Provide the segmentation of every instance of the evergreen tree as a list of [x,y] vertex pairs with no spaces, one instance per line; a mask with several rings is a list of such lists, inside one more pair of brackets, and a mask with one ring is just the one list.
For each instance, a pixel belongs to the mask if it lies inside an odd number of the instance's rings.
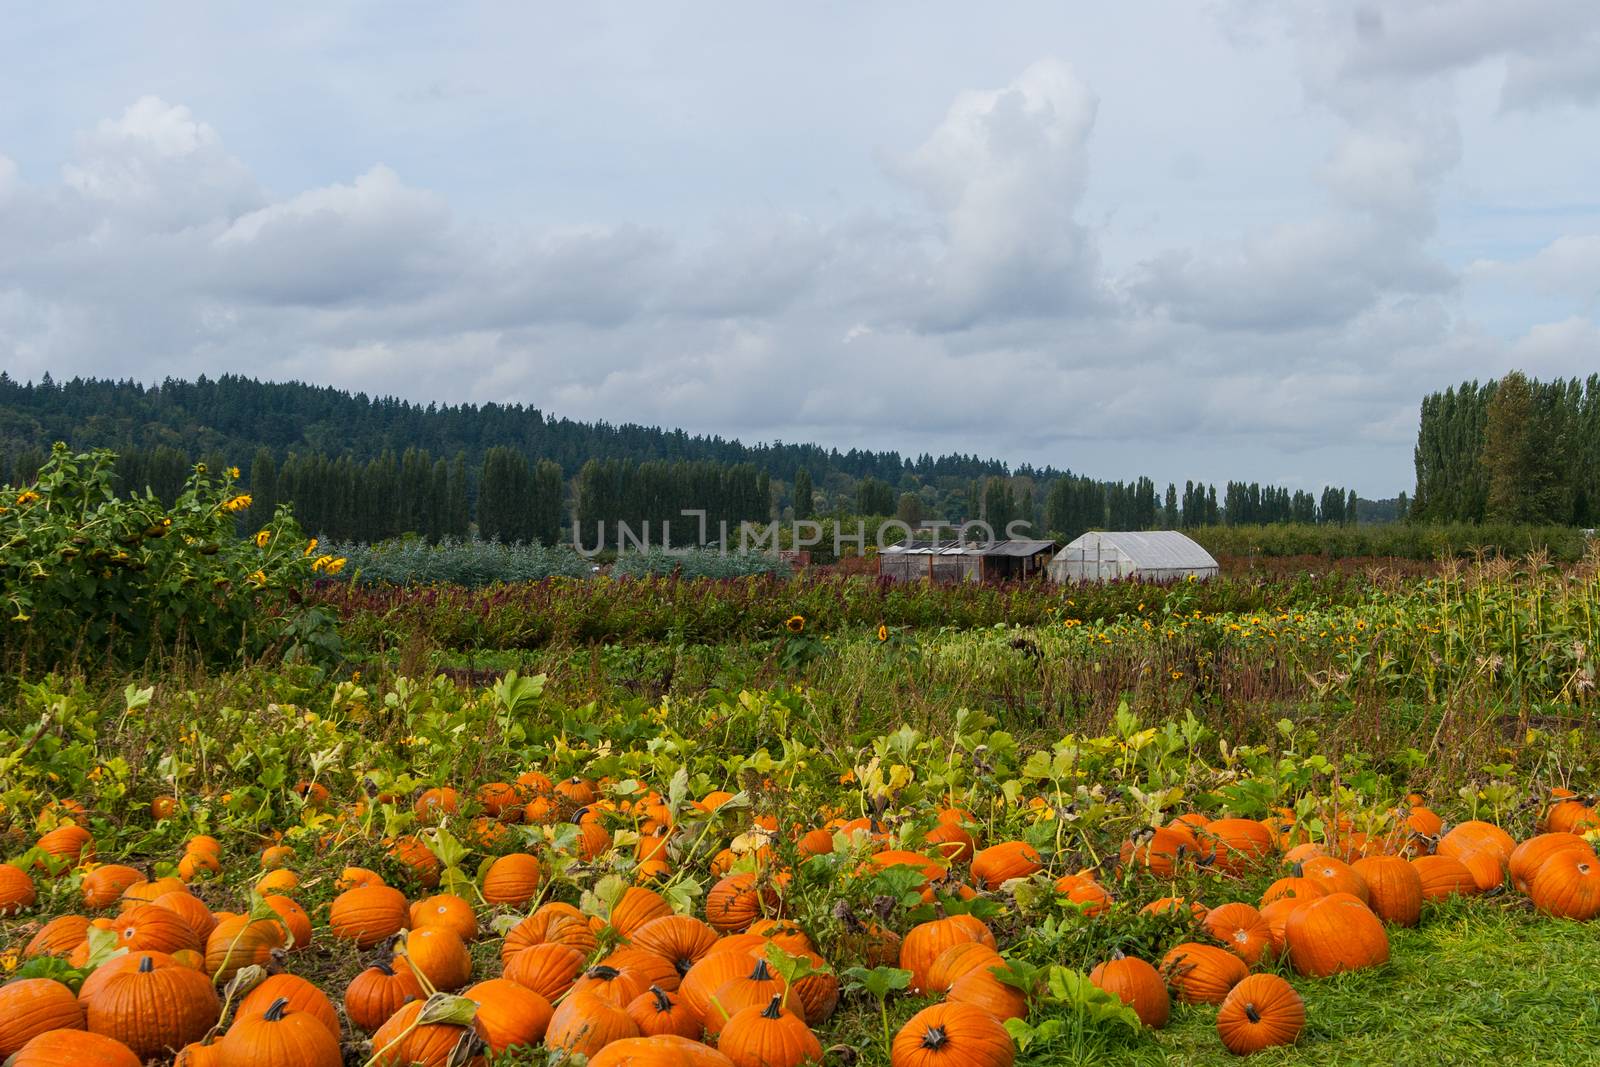
[[813,513],[813,490],[811,476],[806,468],[802,467],[796,471],[793,487],[793,517],[797,520],[809,520]]

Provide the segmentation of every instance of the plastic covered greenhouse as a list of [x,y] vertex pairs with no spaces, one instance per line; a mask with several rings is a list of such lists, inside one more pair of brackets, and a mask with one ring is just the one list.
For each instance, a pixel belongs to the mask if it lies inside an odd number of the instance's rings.
[[1218,562],[1195,541],[1177,531],[1149,531],[1145,532],[1091,532],[1077,538],[1056,554],[1048,568],[1049,578],[1059,583],[1101,582],[1125,578],[1136,578],[1153,581],[1215,577],[1219,572]]

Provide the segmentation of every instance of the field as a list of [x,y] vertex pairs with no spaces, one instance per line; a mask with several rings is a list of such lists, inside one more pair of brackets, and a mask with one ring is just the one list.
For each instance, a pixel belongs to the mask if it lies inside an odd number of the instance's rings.
[[[1214,1003],[1243,972],[1285,977],[1305,1008],[1295,1044],[1258,1055],[1264,1063],[1600,1062],[1600,1005],[1591,976],[1600,941],[1593,799],[1600,559],[1239,572],[1215,582],[1089,589],[888,587],[866,578],[564,579],[476,588],[367,586],[327,580],[340,564],[283,524],[212,579],[212,588],[259,590],[261,612],[222,634],[246,653],[222,656],[190,639],[127,661],[110,650],[51,661],[43,645],[13,640],[0,736],[0,857],[0,1057],[17,1051],[22,1006],[119,1037],[155,1062],[204,1063],[445,1063],[451,1047],[536,1042],[493,1056],[500,1064],[644,1062],[600,1037],[630,1032],[659,1003],[709,1022],[734,1063],[800,1063],[811,1041],[829,1063],[873,1065],[1022,1063],[1228,1063]],[[1169,1025],[1155,1029],[1088,976],[1120,954],[1163,968],[1147,996],[1172,1005]],[[406,1007],[379,1033],[368,995],[381,963],[428,1006],[425,1026]],[[280,1021],[266,1009],[284,995],[302,1058],[245,1059]],[[929,1009],[976,1028],[945,1046],[890,1049],[928,1036]],[[33,622],[48,618],[48,589],[28,593]],[[21,1067],[86,1055],[23,1052]]]

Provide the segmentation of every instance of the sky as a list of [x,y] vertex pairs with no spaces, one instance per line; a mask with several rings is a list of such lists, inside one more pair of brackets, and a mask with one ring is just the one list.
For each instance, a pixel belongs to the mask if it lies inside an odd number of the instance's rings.
[[811,4],[658,0],[649,4],[16,4],[0,41],[0,365],[15,378],[109,376],[147,381],[232,371],[428,401],[523,402],[569,418],[643,422],[744,439],[979,455],[1109,477],[1347,485],[1372,498],[1408,489],[1420,398],[1469,377],[1590,375],[1600,366],[1600,7],[1594,0],[1325,0]]

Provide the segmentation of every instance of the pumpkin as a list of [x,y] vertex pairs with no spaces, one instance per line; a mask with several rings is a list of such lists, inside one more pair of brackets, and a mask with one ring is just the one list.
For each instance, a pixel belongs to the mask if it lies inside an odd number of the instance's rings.
[[1557,831],[1537,835],[1517,845],[1508,859],[1508,868],[1514,888],[1521,892],[1528,892],[1540,866],[1555,853],[1565,850],[1574,850],[1593,854],[1594,850],[1585,839],[1575,834]]
[[185,889],[181,889],[164,893],[153,901],[154,906],[166,909],[173,912],[186,922],[194,932],[198,944],[203,945],[218,922],[216,917],[203,902]]
[[458,814],[460,807],[459,795],[455,789],[448,787],[435,787],[423,791],[418,797],[413,806],[413,812],[421,822],[435,821],[441,816]]
[[1248,967],[1237,955],[1219,947],[1186,941],[1174,947],[1162,958],[1160,973],[1182,1002],[1220,1004],[1229,990],[1248,974]]
[[953,982],[946,996],[947,1001],[953,1003],[970,1003],[983,1009],[1002,1021],[1025,1018],[1027,1014],[1027,995],[1023,990],[1002,980],[996,971],[1008,972],[1008,968],[1003,962],[998,966],[981,966],[968,971]]
[[1248,1055],[1270,1047],[1294,1044],[1307,1019],[1303,1000],[1288,982],[1274,974],[1255,974],[1245,978],[1230,991],[1218,1011],[1216,1028],[1223,1045],[1234,1055]]
[[717,1047],[737,1067],[795,1067],[807,1063],[820,1063],[823,1057],[822,1046],[802,1018],[782,1009],[782,995],[773,995],[764,1007],[749,1006],[735,1012],[722,1029]]
[[408,931],[405,941],[405,956],[415,972],[423,978],[434,990],[449,991],[458,989],[470,982],[472,966],[471,956],[459,936],[452,929],[445,927],[426,926]]
[[1140,958],[1118,955],[1114,958],[1099,964],[1089,973],[1089,980],[1099,988],[1116,996],[1133,1009],[1143,1025],[1156,1029],[1164,1027],[1170,1018],[1170,996],[1165,982],[1155,967]]
[[334,888],[341,892],[351,889],[386,885],[385,881],[381,875],[369,869],[355,866],[350,866],[342,869],[341,873],[335,881]]
[[669,991],[674,991],[678,988],[681,978],[673,962],[653,952],[633,947],[623,947],[611,953],[598,962],[603,965],[627,972],[641,979],[641,992],[653,984],[658,984]]
[[1119,855],[1123,866],[1136,865],[1144,867],[1158,877],[1172,877],[1184,859],[1198,854],[1198,846],[1191,832],[1184,828],[1168,826],[1141,832],[1123,844]]
[[1389,944],[1381,921],[1365,904],[1351,894],[1335,893],[1313,901],[1291,913],[1285,924],[1285,938],[1291,963],[1299,974],[1320,977],[1381,964],[1389,959]]
[[707,1034],[716,1037],[733,1015],[746,1008],[763,1006],[775,996],[782,998],[786,991],[787,983],[771,971],[766,959],[758,957],[748,971],[734,976],[718,986],[712,996],[710,1010],[703,1013]]
[[753,970],[758,958],[746,951],[723,951],[709,954],[691,968],[681,981],[678,992],[682,1000],[704,1021],[709,1021],[715,1016],[720,1023],[726,1017],[714,1006],[714,998],[722,985],[738,977],[748,976]]
[[1568,833],[1580,835],[1600,826],[1600,815],[1597,815],[1595,807],[1569,794],[1563,797],[1555,798],[1544,818],[1543,827],[1547,832]]
[[426,994],[415,975],[403,960],[395,961],[386,958],[379,961],[354,977],[346,988],[344,1004],[346,1014],[354,1026],[369,1033],[376,1031],[406,1004],[424,999]]
[[265,1015],[279,999],[285,1002],[283,1010],[307,1015],[321,1022],[335,1039],[341,1038],[342,1030],[338,1014],[331,1000],[313,983],[294,975],[283,973],[269,976],[250,990],[238,1004],[236,1016]]
[[552,1005],[541,995],[514,982],[501,978],[478,983],[465,990],[461,995],[478,1005],[477,1023],[491,1051],[497,1055],[514,1046],[530,1046],[538,1044],[543,1038],[553,1013]]
[[143,1067],[143,1059],[122,1043],[107,1036],[71,1029],[59,1029],[45,1032],[31,1039],[7,1062],[7,1067],[62,1067],[69,1064],[73,1067]]
[[634,947],[654,953],[670,961],[680,977],[687,974],[690,968],[708,953],[718,939],[718,933],[708,925],[695,917],[672,914],[660,916],[641,925],[631,935],[629,940]]
[[1502,862],[1506,861],[1515,848],[1515,841],[1507,832],[1494,824],[1479,820],[1471,820],[1456,825],[1439,840],[1436,851],[1438,855],[1459,859],[1466,853],[1486,851],[1498,855]]
[[638,1029],[626,1010],[593,993],[581,993],[564,998],[555,1009],[545,1035],[546,1048],[591,1056],[613,1041],[638,1036]]
[[698,1040],[704,1034],[704,1020],[682,999],[657,986],[653,986],[629,1002],[625,1009],[642,1036],[649,1037],[672,1035]]
[[775,907],[778,902],[776,895],[770,889],[763,892],[757,887],[756,874],[749,872],[725,876],[716,883],[706,895],[705,906],[706,920],[711,927],[722,933],[742,931],[763,914],[763,909]]
[[19,914],[36,903],[37,893],[33,880],[27,872],[18,867],[8,864],[0,864],[0,917]]
[[1470,870],[1456,858],[1442,855],[1421,856],[1410,861],[1419,875],[1424,901],[1438,901],[1453,895],[1476,895],[1480,892]]
[[474,1067],[483,1063],[483,1058],[475,1053],[484,1040],[475,1023],[471,1028],[445,1023],[415,1025],[422,1010],[423,1002],[413,1001],[401,1007],[373,1034],[371,1067]]
[[334,938],[354,941],[358,947],[367,948],[395,934],[405,926],[408,918],[408,907],[404,896],[399,890],[386,886],[370,886],[343,891],[330,905],[329,926]]
[[167,1049],[175,1049],[203,1037],[220,1017],[221,1005],[209,979],[203,974],[166,959],[158,966],[158,957],[143,953],[135,966],[122,968],[103,983],[85,1001],[85,1020],[89,1031],[117,1039],[142,1058],[150,1058]]
[[989,1013],[973,1005],[960,1003],[942,1003],[920,1010],[896,1033],[891,1046],[891,1067],[1012,1067],[1015,1059],[1015,1046],[1005,1027]]
[[129,865],[109,864],[94,868],[84,876],[81,885],[81,891],[85,907],[94,910],[103,909],[117,902],[127,888],[145,880],[141,872]]
[[117,947],[125,947],[132,951],[149,950],[168,954],[184,949],[197,949],[201,947],[201,940],[191,925],[174,911],[149,904],[139,904],[128,909],[114,919],[111,928],[117,937]]
[[1187,912],[1197,921],[1203,921],[1209,911],[1206,905],[1198,901],[1190,901],[1183,897],[1168,896],[1152,900],[1140,909],[1141,914],[1163,915],[1162,914],[1177,916]]
[[286,896],[272,894],[263,896],[263,903],[276,914],[289,934],[289,948],[303,948],[310,944],[313,934],[311,919],[304,909],[298,903]]
[[609,925],[624,938],[631,938],[632,934],[652,920],[673,915],[673,910],[670,904],[656,892],[643,887],[631,886],[624,890],[610,906],[608,918]]
[[88,918],[78,915],[64,915],[51,920],[36,933],[23,950],[23,955],[28,958],[47,956],[57,956],[64,957],[71,953],[75,947],[84,942],[90,924]]
[[586,993],[601,997],[617,1007],[623,1008],[650,986],[648,980],[635,971],[622,970],[612,966],[601,964],[589,968],[574,982],[569,995]]
[[295,849],[291,846],[282,844],[269,846],[263,849],[260,856],[260,866],[263,871],[270,871],[283,867],[292,861],[295,856]]
[[278,997],[270,1002],[265,1010],[250,1010],[243,1003],[232,1024],[216,1045],[221,1061],[232,1067],[342,1067],[343,1059],[339,1039],[315,1013],[291,1010],[288,997]]
[[284,867],[266,872],[254,885],[254,892],[259,896],[288,893],[298,888],[300,881],[298,874]]
[[675,1035],[665,1034],[652,1037],[625,1038],[610,1043],[590,1060],[588,1067],[733,1067],[732,1061],[719,1051],[697,1041]]
[[439,860],[423,841],[414,836],[406,836],[396,840],[389,846],[388,854],[396,863],[405,868],[418,883],[425,888],[435,888],[438,884],[442,867]]
[[239,969],[253,964],[264,965],[270,961],[273,950],[283,947],[285,940],[285,928],[279,921],[264,919],[252,921],[248,915],[233,915],[220,920],[207,939],[205,947],[205,971],[220,983],[226,983]]
[[986,966],[996,966],[1003,962],[1002,958],[994,948],[977,941],[965,941],[950,946],[942,951],[929,967],[924,993],[941,995],[947,992],[954,981],[974,969]]
[[1032,845],[1022,841],[1010,841],[997,844],[978,851],[974,854],[970,868],[973,879],[983,888],[994,889],[1012,879],[1027,877],[1042,868],[1041,856]]
[[1223,947],[1236,954],[1249,966],[1254,967],[1271,949],[1273,945],[1270,928],[1257,909],[1245,903],[1230,903],[1211,910],[1203,920],[1203,926],[1207,933],[1221,943]]
[[507,962],[522,949],[546,942],[563,944],[576,949],[586,957],[598,947],[598,937],[585,916],[573,906],[564,902],[551,901],[544,904],[506,933],[501,950],[502,961]]
[[503,977],[538,993],[552,1003],[563,996],[583,971],[584,955],[572,946],[556,943],[544,943],[525,949],[513,956],[503,969]]
[[189,851],[181,857],[177,869],[180,879],[186,883],[209,878],[221,874],[221,860],[216,853]]
[[1304,876],[1300,866],[1297,862],[1294,874],[1278,879],[1269,885],[1260,898],[1260,906],[1264,907],[1276,901],[1287,898],[1299,898],[1308,899],[1327,895],[1329,890],[1326,884]]
[[502,782],[491,782],[483,785],[475,792],[475,799],[489,817],[514,822],[521,820],[524,801],[518,788],[510,783]]
[[16,980],[0,986],[0,1061],[16,1052],[35,1036],[52,1030],[63,1029],[83,1030],[86,1026],[83,1008],[75,994],[65,985],[50,979],[34,978]]
[[952,945],[966,941],[980,942],[991,948],[996,947],[994,936],[983,922],[972,915],[960,914],[919,924],[907,933],[901,944],[900,967],[912,972],[911,989],[918,992],[926,987],[932,965],[941,953]]
[[504,905],[525,905],[537,895],[542,881],[542,873],[537,857],[527,853],[511,853],[494,860],[484,876],[483,889],[484,900],[489,904]]
[[1403,926],[1415,926],[1419,920],[1423,894],[1421,876],[1411,862],[1397,856],[1370,856],[1357,861],[1351,869],[1363,878],[1368,888],[1368,905],[1377,916],[1386,923]]
[[57,860],[66,860],[68,866],[91,862],[96,854],[92,836],[86,828],[74,823],[55,828],[38,838],[35,846],[44,853]]
[[1533,879],[1530,896],[1535,906],[1544,913],[1561,918],[1588,920],[1600,914],[1600,861],[1593,854],[1567,848],[1551,856],[1541,865]]
[[[960,864],[969,862],[975,854],[976,842],[972,835],[958,822],[941,822],[924,834],[924,842],[934,848],[947,863]],[[814,830],[801,840],[800,849],[803,855],[818,854],[832,851],[833,844],[832,835],[823,830]],[[814,835],[822,835],[826,842],[825,847],[815,848],[820,842]],[[814,847],[816,851],[807,851],[808,843]]]
[[1054,883],[1055,892],[1077,906],[1082,913],[1091,917],[1102,915],[1110,909],[1112,896],[1091,874],[1085,873],[1064,875]]
[[473,907],[468,901],[454,894],[439,894],[413,903],[409,910],[409,926],[414,929],[425,926],[438,926],[450,928],[466,943],[476,939],[478,931],[476,915]]
[[1351,865],[1339,859],[1330,857],[1316,857],[1301,864],[1303,876],[1323,886],[1328,894],[1342,892],[1355,896],[1365,903],[1368,899],[1369,892],[1367,884]]
[[1271,832],[1265,824],[1257,820],[1238,818],[1224,818],[1208,822],[1196,836],[1204,848],[1204,857],[1214,869],[1226,872],[1237,872],[1269,854],[1274,847]]

